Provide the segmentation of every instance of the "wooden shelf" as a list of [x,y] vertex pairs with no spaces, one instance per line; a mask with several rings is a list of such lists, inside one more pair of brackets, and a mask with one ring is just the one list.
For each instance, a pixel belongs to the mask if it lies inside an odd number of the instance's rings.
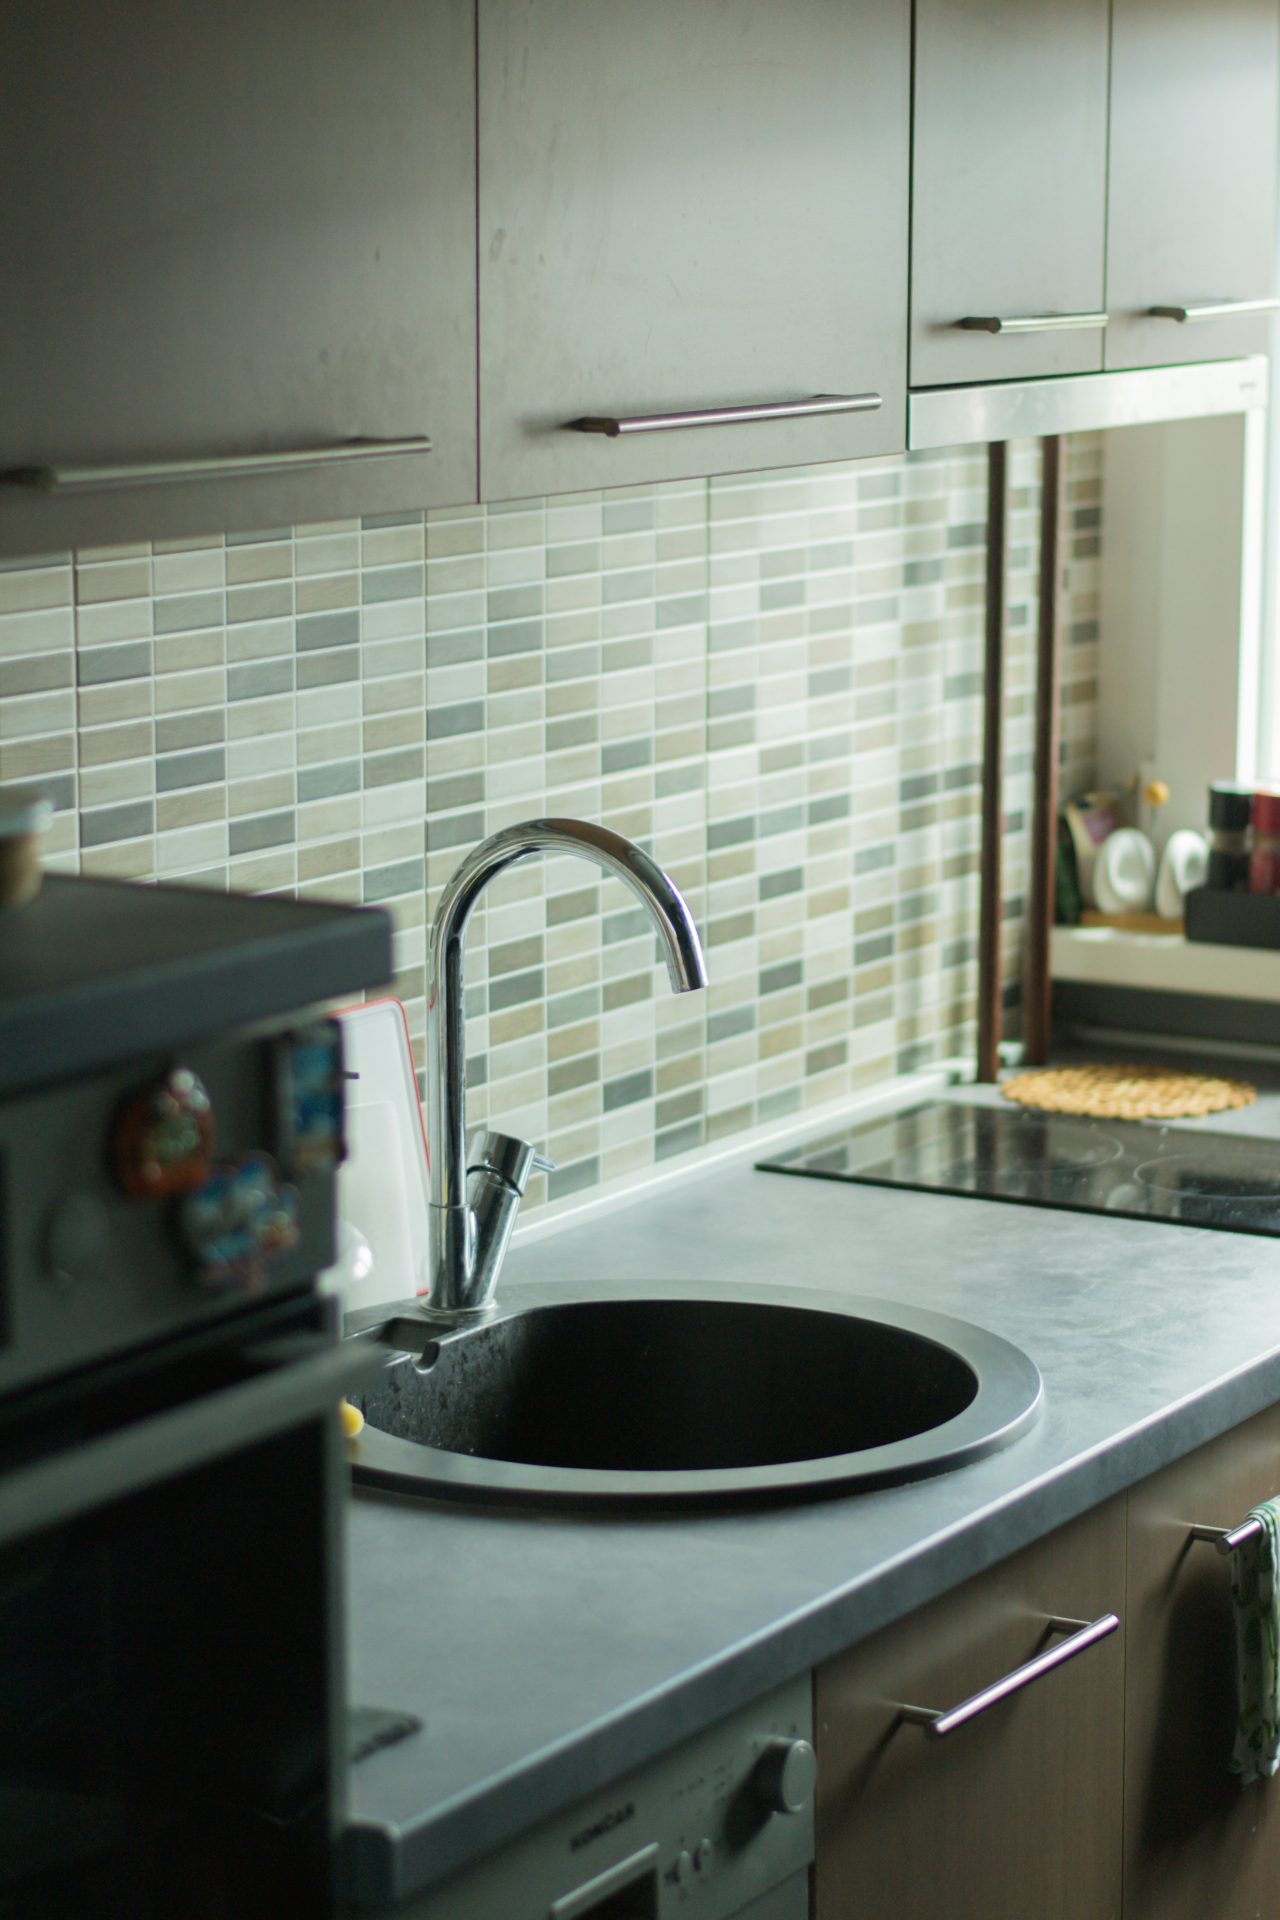
[[1054,980],[1276,1003],[1280,998],[1280,951],[1187,941],[1181,936],[1124,931],[1108,927],[1055,927],[1051,932],[1050,965]]

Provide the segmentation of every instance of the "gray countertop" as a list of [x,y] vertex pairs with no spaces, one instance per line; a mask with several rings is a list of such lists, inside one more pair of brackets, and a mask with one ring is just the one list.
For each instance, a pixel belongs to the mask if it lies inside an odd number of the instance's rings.
[[[1041,1420],[1012,1446],[971,1467],[900,1488],[770,1510],[669,1517],[575,1517],[526,1509],[500,1512],[361,1492],[351,1515],[351,1698],[421,1715],[424,1730],[362,1761],[351,1775],[346,1861],[351,1889],[367,1905],[389,1904],[450,1875],[546,1817],[1280,1399],[1280,1241],[1193,1228],[757,1173],[747,1158],[515,1250],[503,1284],[658,1277],[840,1288],[942,1311],[980,1323],[1024,1348],[1039,1364],[1047,1390]],[[1280,1095],[1268,1094],[1252,1109],[1197,1126],[1280,1139]]]

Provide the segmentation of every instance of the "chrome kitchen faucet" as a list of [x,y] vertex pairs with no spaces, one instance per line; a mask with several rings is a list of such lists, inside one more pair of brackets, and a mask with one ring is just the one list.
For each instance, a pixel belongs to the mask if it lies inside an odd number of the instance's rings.
[[465,857],[445,887],[429,937],[426,1089],[430,1195],[425,1311],[456,1318],[482,1313],[492,1305],[495,1284],[529,1177],[550,1165],[530,1143],[491,1131],[478,1135],[469,1158],[466,1152],[465,1099],[464,940],[470,913],[486,883],[507,867],[537,854],[562,853],[583,856],[624,881],[648,910],[663,943],[673,990],[682,993],[706,986],[707,974],[696,927],[680,891],[650,856],[628,840],[600,826],[568,819],[541,819],[509,827],[485,839]]

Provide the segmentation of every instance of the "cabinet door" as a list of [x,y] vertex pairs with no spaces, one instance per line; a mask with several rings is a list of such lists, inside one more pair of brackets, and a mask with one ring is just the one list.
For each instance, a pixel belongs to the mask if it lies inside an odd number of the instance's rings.
[[[481,492],[490,499],[825,460],[901,449],[905,442],[905,376],[909,43],[909,0],[582,0],[479,0]],[[879,400],[874,410],[675,427],[668,415],[805,401],[820,395]],[[655,429],[611,434],[572,430],[572,421],[647,419],[665,417]]]
[[[10,483],[0,485],[0,547],[10,552],[379,512],[475,498],[474,31],[471,0],[362,4],[360,0],[226,0],[204,7],[145,0],[103,8],[53,1],[4,9],[0,55],[9,97],[0,122],[0,170],[7,188],[0,238],[10,292],[0,311],[0,468],[59,469],[70,482],[89,468],[126,469],[121,479],[46,497]],[[432,450],[342,458],[283,472],[255,464],[244,475],[173,479],[172,462],[312,451],[359,439],[411,443],[428,435]],[[163,471],[140,485],[139,463],[159,463]]]
[[[918,386],[1096,371],[1102,367],[1105,236],[1109,0],[1056,0],[1052,7],[1027,6],[1024,0],[916,0],[912,208],[911,385]],[[986,328],[959,324],[984,319]]]
[[1121,1612],[1125,1543],[1123,1502],[1113,1502],[977,1578],[819,1670],[816,1691],[818,1782],[815,1888],[817,1920],[905,1920],[932,1914],[966,1920],[1114,1920],[1120,1909],[1123,1665],[1122,1634],[1115,1633],[939,1740],[898,1716],[901,1705],[948,1709],[1032,1658],[1045,1646],[1048,1615],[1094,1620],[1108,1611]]
[[1114,0],[1109,195],[1106,365],[1121,368],[1223,358],[1267,348],[1268,321],[1245,311],[1187,321],[1151,315],[1154,308],[1181,309],[1265,300],[1273,295],[1280,13],[1275,0],[1235,0],[1208,8],[1199,0]]
[[1280,1409],[1272,1409],[1141,1484],[1130,1496],[1125,1845],[1125,1920],[1248,1920],[1275,1913],[1280,1896],[1280,1790],[1274,1782],[1243,1785],[1228,1769],[1235,1724],[1235,1659],[1229,1564],[1208,1544],[1189,1540],[1191,1525],[1235,1527],[1257,1501],[1280,1494]]

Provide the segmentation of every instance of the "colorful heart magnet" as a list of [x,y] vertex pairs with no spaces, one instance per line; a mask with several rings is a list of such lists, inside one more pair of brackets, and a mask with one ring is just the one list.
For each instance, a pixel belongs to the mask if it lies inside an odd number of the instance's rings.
[[141,1198],[186,1193],[200,1186],[209,1171],[214,1145],[214,1112],[208,1092],[196,1072],[178,1065],[165,1076],[126,1098],[115,1117],[110,1138],[110,1158],[119,1187],[130,1197]]

